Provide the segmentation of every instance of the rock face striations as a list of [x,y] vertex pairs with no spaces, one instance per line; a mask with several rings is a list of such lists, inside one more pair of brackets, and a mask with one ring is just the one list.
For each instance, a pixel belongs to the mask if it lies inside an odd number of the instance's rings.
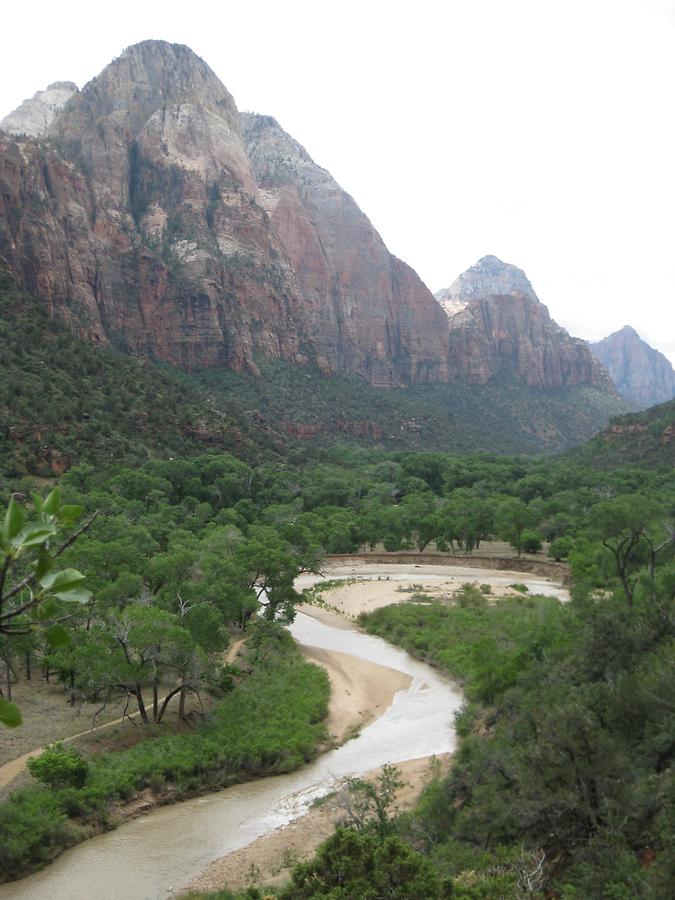
[[667,402],[675,397],[675,371],[667,358],[640,338],[636,331],[629,325],[598,342],[590,344],[591,352],[608,370],[615,383],[620,395],[640,409]]
[[329,373],[357,373],[375,384],[393,386],[446,379],[445,319],[435,300],[413,271],[390,255],[374,229],[349,196],[271,119],[244,116],[244,135],[235,102],[208,66],[186,47],[149,40],[128,49],[55,114],[40,142],[0,135],[0,257],[23,285],[82,336],[168,361],[186,368],[222,366],[255,372],[254,354],[300,363],[313,362]]
[[482,385],[498,376],[514,377],[535,388],[552,388],[590,385],[612,395],[614,390],[608,375],[591,354],[586,343],[571,336],[552,320],[545,305],[541,303],[523,271],[492,256],[486,256],[456,279],[450,287],[435,294],[448,317],[450,327],[448,364],[450,377]]
[[256,356],[314,365],[329,375],[357,374],[375,386],[393,387],[461,380],[480,384],[507,373],[535,388],[590,385],[613,391],[608,379],[583,342],[574,340],[551,320],[522,272],[488,256],[439,296],[445,311],[412,270],[389,253],[377,232],[349,195],[272,118],[238,112],[234,100],[209,67],[186,46],[148,41],[132,46],[80,91],[70,83],[53,84],[4,120],[0,131],[0,265],[79,336],[190,369],[221,366],[256,373]]
[[356,372],[374,385],[447,381],[445,361],[447,322],[434,298],[412,269],[389,253],[378,233],[350,196],[343,191],[328,172],[316,165],[304,150],[270,117],[246,114],[242,116],[242,130],[263,205],[268,213],[275,236],[281,242],[293,268],[302,297],[305,326],[312,344],[318,348],[318,360],[325,370],[337,373]]

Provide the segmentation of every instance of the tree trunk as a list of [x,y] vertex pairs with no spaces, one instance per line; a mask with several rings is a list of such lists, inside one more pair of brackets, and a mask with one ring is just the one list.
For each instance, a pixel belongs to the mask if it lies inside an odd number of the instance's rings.
[[25,654],[25,665],[26,679],[31,682],[32,676],[32,657],[31,652],[29,649]]
[[143,699],[141,685],[137,683],[134,693],[137,699],[138,706],[140,715],[142,720],[144,724],[148,724],[149,720]]
[[156,681],[153,685],[153,722],[158,722],[158,689]]
[[166,695],[163,701],[158,715],[157,721],[159,724],[162,720],[169,703],[175,694],[184,689],[184,685],[182,685],[175,688]]
[[9,653],[9,648],[7,651],[7,655],[5,659],[6,692],[6,697],[8,701],[12,700],[11,673],[11,667]]
[[179,701],[179,709],[178,713],[180,721],[185,721],[185,704],[187,692],[185,685],[182,685],[180,690]]

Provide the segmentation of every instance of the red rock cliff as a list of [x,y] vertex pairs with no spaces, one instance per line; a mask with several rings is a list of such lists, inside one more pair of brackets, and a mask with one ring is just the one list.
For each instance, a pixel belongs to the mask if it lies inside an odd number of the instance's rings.
[[[254,354],[317,364],[330,373],[357,373],[376,385],[400,385],[446,378],[444,318],[432,295],[409,268],[391,256],[364,215],[328,175],[271,121],[246,119],[249,147],[244,145],[236,103],[206,64],[186,47],[151,40],[128,49],[80,92],[75,93],[36,140],[0,134],[0,256],[23,285],[82,336],[163,359],[187,368],[219,366],[254,370]],[[263,162],[266,150],[289,145],[309,181],[302,189],[290,178],[283,182],[274,156]],[[255,174],[247,154],[255,134]],[[277,172],[273,184],[267,170]]]
[[450,287],[437,293],[436,297],[447,313],[450,327],[448,361],[450,377],[481,384],[501,375],[512,376],[535,388],[553,388],[589,384],[613,395],[614,389],[609,377],[603,368],[593,357],[586,342],[572,337],[551,318],[545,305],[540,302],[525,274],[519,269],[505,263],[493,256],[487,256],[460,276]]

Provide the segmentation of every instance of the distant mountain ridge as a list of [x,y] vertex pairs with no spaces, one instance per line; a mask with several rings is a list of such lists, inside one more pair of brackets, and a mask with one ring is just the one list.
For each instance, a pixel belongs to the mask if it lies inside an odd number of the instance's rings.
[[612,396],[616,391],[606,371],[592,356],[585,342],[571,336],[551,318],[547,308],[539,299],[523,271],[492,256],[486,256],[456,279],[450,287],[435,294],[449,317],[449,370],[452,377],[475,383],[485,383],[501,375],[515,376],[531,387],[544,388],[588,385]]
[[53,82],[43,91],[39,91],[31,98],[24,100],[19,107],[0,121],[0,129],[12,134],[39,137],[45,135],[57,114],[66,104],[71,97],[78,92],[78,87],[72,82]]
[[607,369],[615,383],[620,395],[640,409],[646,408],[671,400],[675,395],[675,372],[669,360],[661,353],[645,342],[631,326],[626,326],[601,341],[589,345],[592,353]]

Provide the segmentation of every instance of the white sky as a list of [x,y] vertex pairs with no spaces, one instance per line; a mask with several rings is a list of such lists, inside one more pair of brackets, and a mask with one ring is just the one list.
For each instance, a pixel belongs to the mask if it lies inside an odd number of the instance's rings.
[[73,80],[81,87],[126,46],[150,37],[188,44],[215,70],[242,109],[271,114],[349,191],[377,227],[391,251],[413,266],[433,291],[445,286],[483,255],[494,254],[523,268],[554,318],[576,335],[595,341],[628,323],[675,362],[675,0],[359,0],[331,4],[298,0],[251,0],[236,2],[127,0],[105,3],[23,1],[2,8],[3,51],[0,57],[0,117],[53,80]]

